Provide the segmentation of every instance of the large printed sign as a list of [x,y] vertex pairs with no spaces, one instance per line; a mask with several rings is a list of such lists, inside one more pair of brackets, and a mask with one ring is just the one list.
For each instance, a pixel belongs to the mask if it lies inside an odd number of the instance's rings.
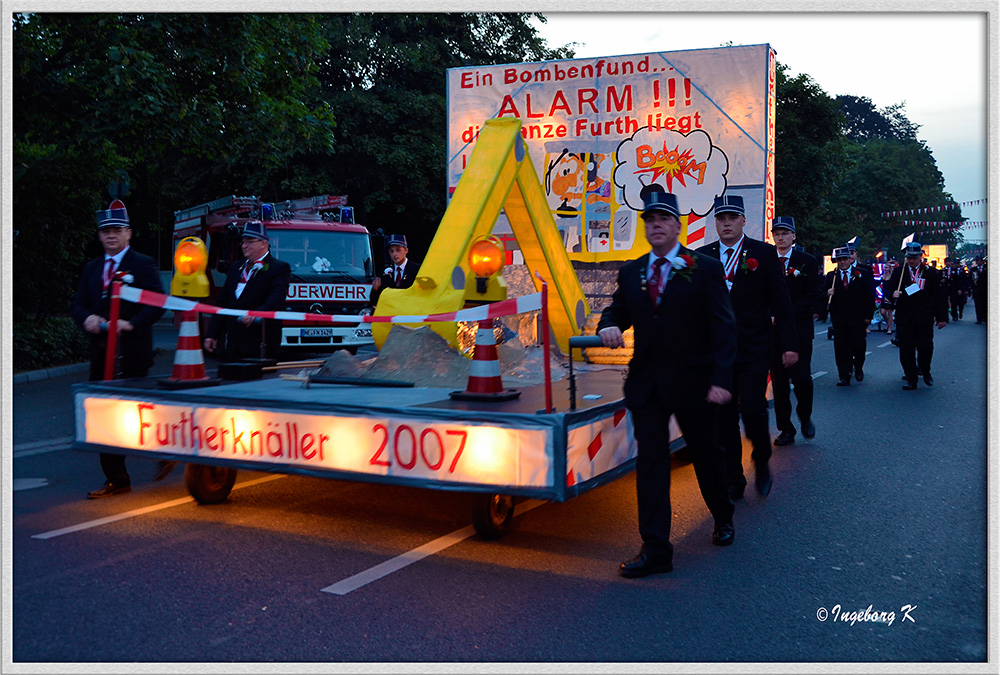
[[[486,119],[512,117],[522,120],[522,133],[533,161],[540,169],[548,202],[572,260],[590,261],[631,259],[648,250],[638,217],[644,191],[654,184],[677,195],[682,215],[681,242],[694,248],[717,239],[711,213],[715,197],[725,193],[743,195],[747,209],[747,234],[766,239],[770,230],[763,225],[773,217],[774,55],[767,44],[598,58],[449,69],[448,74],[448,186],[453,192],[467,164],[479,130]],[[501,217],[497,234],[511,231]]]
[[504,486],[545,487],[553,485],[551,431],[539,428],[508,428],[464,422],[446,422],[416,417],[348,416],[206,406],[189,406],[89,396],[77,395],[77,441],[112,447],[199,457],[236,460],[446,482]]

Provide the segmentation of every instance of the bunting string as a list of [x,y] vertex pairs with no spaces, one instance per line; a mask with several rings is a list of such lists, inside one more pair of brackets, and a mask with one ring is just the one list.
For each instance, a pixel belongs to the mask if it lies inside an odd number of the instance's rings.
[[988,203],[988,199],[985,198],[976,200],[931,207],[885,212],[880,214],[880,218],[886,218],[902,216],[941,212],[966,206],[973,206]]

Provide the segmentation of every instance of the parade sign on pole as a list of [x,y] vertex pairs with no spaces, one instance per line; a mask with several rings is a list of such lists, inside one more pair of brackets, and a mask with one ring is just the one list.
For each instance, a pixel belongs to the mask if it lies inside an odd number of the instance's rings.
[[[545,193],[571,259],[590,262],[631,259],[648,250],[639,218],[644,187],[656,184],[677,195],[682,214],[682,243],[695,248],[717,239],[712,212],[714,198],[724,193],[744,196],[748,235],[767,240],[774,211],[773,169],[775,82],[775,54],[767,44],[610,57],[457,68],[448,70],[448,191],[456,188],[483,123],[490,118],[518,118],[530,154],[541,170]],[[496,231],[503,232],[503,218]]]

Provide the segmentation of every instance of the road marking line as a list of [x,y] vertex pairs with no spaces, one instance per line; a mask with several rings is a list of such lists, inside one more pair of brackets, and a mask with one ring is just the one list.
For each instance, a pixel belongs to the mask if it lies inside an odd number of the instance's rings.
[[883,348],[891,345],[893,343],[890,341],[886,342],[885,342],[877,346],[876,348]]
[[[474,527],[470,525],[438,538],[403,554],[321,589],[322,592],[338,595],[345,595],[366,585],[387,576],[427,557],[439,552],[472,536],[475,532]],[[533,499],[518,504],[515,513],[515,517],[547,502]]]
[[45,478],[15,478],[12,482],[12,492],[14,492],[44,487],[48,484],[48,480]]
[[[145,507],[63,528],[34,535],[30,538],[45,540],[122,520],[195,501],[191,496]],[[285,477],[285,473],[267,476],[235,485],[232,489],[235,490],[256,485]]]
[[812,379],[816,379],[825,375],[828,374],[828,371],[816,371],[818,372],[812,374]]
[[828,333],[828,330],[823,330],[815,333],[815,336],[818,336],[823,335]]
[[73,436],[67,436],[58,438],[19,444],[13,446],[13,457],[16,458],[41,454],[69,448],[73,440]]

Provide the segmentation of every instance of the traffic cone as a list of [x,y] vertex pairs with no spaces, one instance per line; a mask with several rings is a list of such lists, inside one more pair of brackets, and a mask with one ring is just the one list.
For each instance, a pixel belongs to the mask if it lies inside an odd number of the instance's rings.
[[162,387],[172,389],[218,385],[222,380],[217,378],[209,378],[206,374],[200,338],[198,312],[191,310],[182,313],[178,334],[178,340],[172,374],[170,378],[162,379],[157,383]]
[[454,391],[449,394],[451,398],[457,400],[482,401],[506,401],[519,397],[520,391],[513,389],[503,389],[495,338],[491,319],[480,320],[476,337],[467,388],[465,391]]

